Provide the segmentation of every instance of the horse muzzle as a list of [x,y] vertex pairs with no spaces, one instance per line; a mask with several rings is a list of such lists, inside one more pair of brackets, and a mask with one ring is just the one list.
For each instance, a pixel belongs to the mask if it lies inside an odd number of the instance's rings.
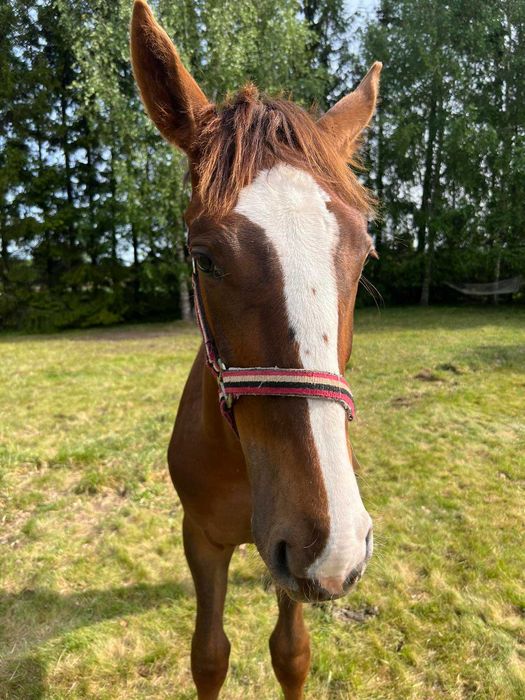
[[364,556],[355,564],[351,564],[344,569],[344,573],[326,575],[321,572],[317,575],[315,571],[315,566],[306,567],[298,565],[297,558],[294,554],[294,546],[284,540],[279,540],[270,548],[271,554],[267,563],[274,582],[296,601],[313,603],[336,599],[345,595],[353,588],[362,577],[373,552],[373,530],[370,524],[364,543]]

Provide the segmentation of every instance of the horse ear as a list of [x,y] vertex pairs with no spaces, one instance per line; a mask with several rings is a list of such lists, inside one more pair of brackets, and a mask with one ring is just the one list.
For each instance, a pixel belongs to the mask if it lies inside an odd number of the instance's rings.
[[140,90],[143,102],[150,117],[166,140],[188,153],[191,149],[195,134],[196,114],[209,103],[199,86],[183,65],[175,47],[166,33],[157,23],[150,8],[145,0],[135,0],[133,8],[131,24],[131,53],[134,76]]
[[340,100],[324,115],[317,122],[318,126],[330,133],[332,137],[336,139],[339,148],[349,159],[357,148],[359,135],[367,127],[371,120],[375,110],[379,86],[379,78],[382,67],[382,62],[375,62],[354,92],[352,92]]

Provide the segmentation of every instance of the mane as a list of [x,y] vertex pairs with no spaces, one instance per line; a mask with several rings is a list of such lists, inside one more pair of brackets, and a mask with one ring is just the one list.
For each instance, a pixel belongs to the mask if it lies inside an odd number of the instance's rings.
[[356,166],[356,161],[347,162],[329,136],[317,127],[312,115],[287,99],[260,96],[255,86],[247,85],[237,94],[219,106],[211,105],[201,113],[195,146],[198,156],[199,194],[203,205],[210,214],[220,216],[234,208],[241,190],[253,181],[259,171],[270,168],[280,161],[307,169],[327,190],[337,194],[342,200],[369,216],[373,214],[374,198],[348,166]]

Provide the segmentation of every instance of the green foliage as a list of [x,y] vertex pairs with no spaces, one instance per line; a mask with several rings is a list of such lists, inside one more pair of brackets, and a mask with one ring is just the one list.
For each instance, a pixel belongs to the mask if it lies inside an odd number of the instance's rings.
[[[455,297],[442,282],[487,281],[522,273],[525,266],[525,102],[521,77],[525,70],[525,6],[518,0],[456,0],[445,4],[429,0],[380,1],[377,11],[359,20],[347,14],[343,0],[151,0],[157,15],[174,39],[186,63],[211,99],[219,100],[249,80],[271,93],[283,92],[307,107],[314,103],[325,109],[351,88],[372,60],[383,60],[382,101],[364,153],[370,172],[364,176],[381,201],[383,216],[371,226],[382,261],[366,272],[389,302],[446,301]],[[121,321],[178,317],[187,306],[188,270],[184,258],[185,158],[162,141],[143,111],[132,76],[128,49],[131,0],[3,0],[0,11],[0,327],[23,327],[37,331],[76,326],[113,324]]]
[[490,281],[521,274],[525,266],[525,211],[524,182],[525,106],[522,76],[525,59],[525,4],[514,0],[472,2],[468,0],[439,3],[429,0],[380,1],[376,19],[363,28],[362,39],[367,60],[378,59],[385,63],[381,88],[382,100],[369,143],[370,181],[383,203],[383,217],[374,227],[378,249],[385,249],[385,262],[372,278],[388,298],[397,298],[397,270],[404,266],[412,300],[428,301],[431,286],[434,300],[448,299],[442,281]]
[[[188,272],[183,255],[184,224],[182,217],[189,196],[184,184],[185,159],[162,141],[145,115],[133,81],[129,59],[130,0],[109,3],[95,0],[7,0],[2,6],[1,68],[6,78],[0,87],[1,130],[0,135],[0,222],[1,236],[0,325],[40,331],[74,326],[103,325],[131,319],[154,319],[179,316],[179,295],[186,284]],[[312,31],[300,14],[296,0],[224,3],[210,2],[159,2],[152,3],[194,72],[212,99],[219,98],[250,79],[273,91],[288,90],[306,104],[323,95],[326,71],[313,67],[310,46]]]

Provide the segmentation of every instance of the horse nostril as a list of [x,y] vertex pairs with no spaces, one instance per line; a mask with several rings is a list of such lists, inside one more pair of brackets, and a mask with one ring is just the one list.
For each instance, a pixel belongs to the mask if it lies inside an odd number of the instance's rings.
[[366,543],[366,547],[365,562],[368,562],[372,555],[373,549],[373,530],[372,526],[371,526],[367,534],[365,542]]
[[280,575],[284,578],[290,577],[290,572],[288,564],[287,553],[287,545],[286,541],[282,540],[275,545],[273,563],[276,573]]
[[356,568],[351,571],[344,583],[345,590],[351,586],[361,579],[363,571],[363,567],[359,568]]

